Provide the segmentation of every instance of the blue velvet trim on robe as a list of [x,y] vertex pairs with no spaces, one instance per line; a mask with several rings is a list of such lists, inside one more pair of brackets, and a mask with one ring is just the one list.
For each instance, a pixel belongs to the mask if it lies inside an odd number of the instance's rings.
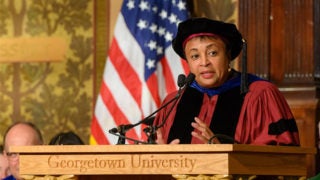
[[[208,94],[211,97],[215,95],[218,95],[231,89],[237,87],[239,87],[241,83],[241,78],[240,73],[236,72],[239,74],[236,77],[232,78],[231,79],[227,81],[219,87],[215,88],[206,88],[202,87],[195,81],[193,81],[190,85],[190,87],[192,87],[196,89],[202,93]],[[262,80],[264,79],[262,79],[257,76],[250,74],[248,74],[248,82],[251,83],[255,81]]]

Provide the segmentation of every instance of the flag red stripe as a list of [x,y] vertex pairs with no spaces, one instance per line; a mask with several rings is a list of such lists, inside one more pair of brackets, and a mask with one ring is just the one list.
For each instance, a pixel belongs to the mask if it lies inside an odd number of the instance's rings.
[[113,38],[111,49],[113,49],[109,52],[109,56],[111,61],[114,65],[115,69],[119,72],[122,72],[119,75],[121,79],[130,93],[131,93],[131,95],[135,100],[139,107],[141,107],[141,98],[142,86],[141,88],[142,83],[139,79],[138,75],[134,69],[127,60],[125,56],[122,54],[122,50],[119,47],[117,42],[115,38]]
[[[103,101],[110,112],[115,112],[112,114],[114,120],[117,125],[126,124],[131,124],[131,123],[126,117],[117,104],[116,100],[113,97],[109,89],[104,82],[102,84],[100,93]],[[133,138],[138,138],[138,135],[134,132],[136,131],[128,131],[128,135]]]
[[185,74],[189,74],[189,68],[187,63],[186,60],[183,60],[181,59],[182,66],[185,73]]
[[163,68],[162,69],[165,81],[166,88],[166,92],[169,93],[174,91],[178,88],[176,88],[175,77],[173,77],[172,72],[168,63],[167,64],[167,60],[168,59],[164,58],[160,61],[161,63]]
[[161,99],[158,92],[159,87],[158,86],[158,82],[157,77],[155,73],[153,73],[146,82],[147,85],[150,92],[157,107],[159,107],[161,103]]
[[[91,133],[95,139],[98,145],[99,144],[110,144],[110,143],[104,134],[102,129],[101,128],[101,127],[98,122],[95,115],[94,115],[92,120],[91,127]],[[98,137],[100,138],[97,138]]]

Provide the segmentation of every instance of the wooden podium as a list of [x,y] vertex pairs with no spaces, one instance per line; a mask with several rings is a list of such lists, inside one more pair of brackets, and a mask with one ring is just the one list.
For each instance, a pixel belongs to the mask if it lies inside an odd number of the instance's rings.
[[168,177],[172,179],[172,175],[176,174],[197,175],[203,174],[208,175],[218,174],[219,175],[272,175],[295,176],[307,176],[306,156],[312,154],[316,154],[316,149],[312,148],[277,146],[260,146],[233,144],[201,144],[197,145],[68,145],[20,146],[10,147],[10,152],[20,153],[20,173],[23,175],[66,175],[70,174],[75,175],[106,176],[122,176],[129,175],[133,177],[139,177],[144,175],[148,175]]

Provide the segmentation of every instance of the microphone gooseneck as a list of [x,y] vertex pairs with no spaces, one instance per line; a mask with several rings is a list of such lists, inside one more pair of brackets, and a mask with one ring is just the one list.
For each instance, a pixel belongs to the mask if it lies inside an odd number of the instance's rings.
[[109,132],[116,133],[120,133],[120,132],[124,133],[128,131],[129,129],[133,128],[134,125],[130,124],[126,124],[128,125],[121,125],[117,127],[110,129]]
[[144,132],[147,134],[148,138],[148,143],[151,144],[156,144],[155,140],[156,138],[156,134],[155,136],[157,129],[158,129],[163,126],[165,122],[178,100],[181,95],[182,90],[188,85],[195,79],[195,75],[191,73],[190,73],[187,78],[184,74],[181,74],[179,75],[177,80],[177,84],[179,88],[177,94],[172,99],[168,101],[160,107],[157,111],[157,112],[166,107],[173,102],[174,103],[171,107],[171,108],[161,124],[158,126],[149,126],[144,129]]
[[[116,135],[120,138],[119,139],[117,144],[125,144],[125,139],[132,140],[132,138],[125,137],[125,133],[132,128],[133,128],[138,125],[143,124],[149,124],[149,121],[154,118],[154,115],[164,108],[166,107],[174,101],[174,105],[170,108],[169,112],[159,126],[149,126],[143,130],[148,135],[148,144],[155,144],[155,134],[157,129],[163,126],[178,100],[181,95],[182,90],[186,88],[189,84],[193,82],[195,78],[194,74],[190,73],[187,77],[183,74],[178,75],[177,84],[179,88],[176,96],[168,101],[155,111],[140,121],[134,124],[118,125],[120,126],[110,129],[109,132],[111,134]],[[135,140],[133,141],[141,143],[141,141]],[[116,134],[119,133],[120,135]]]
[[[118,145],[120,140],[125,140],[126,139],[130,140],[134,142],[134,144],[149,144],[146,142],[142,141],[131,138],[121,134],[118,134],[109,130],[110,135],[111,134],[119,137],[118,143]],[[123,143],[124,145],[124,142]]]
[[119,137],[117,144],[125,144],[125,139],[126,141],[125,135],[128,130],[134,127],[134,125],[130,124],[126,124],[128,125],[121,125],[115,128],[110,129],[109,132],[109,133],[114,134],[118,133],[120,134]]
[[193,82],[195,78],[195,75],[193,73],[189,73],[189,74],[186,78],[184,82],[183,86],[180,87],[175,98],[172,98],[175,100],[173,105],[172,105],[170,109],[163,120],[161,124],[155,127],[156,130],[162,127],[166,122],[173,109],[178,101],[178,100],[181,95],[182,90],[183,90]]

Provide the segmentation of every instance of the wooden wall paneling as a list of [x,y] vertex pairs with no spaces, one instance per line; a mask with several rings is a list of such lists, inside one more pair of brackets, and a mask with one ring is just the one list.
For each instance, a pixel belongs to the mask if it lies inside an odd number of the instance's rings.
[[284,17],[284,12],[282,8],[283,4],[283,1],[273,0],[272,1],[270,5],[271,5],[270,20],[271,18],[270,28],[270,32],[272,37],[270,41],[270,50],[272,51],[270,54],[270,72],[272,76],[272,80],[276,83],[280,83],[282,81],[284,74],[283,69],[284,65],[284,61],[282,61],[284,55],[283,52],[284,46],[284,42],[283,38],[285,34],[284,29],[283,31]]
[[312,85],[313,81],[313,6],[313,0],[271,0],[271,15],[272,19],[271,24],[271,45],[270,49],[271,57],[270,61],[271,65],[270,73],[272,81],[281,86],[306,86]]
[[247,54],[248,62],[248,72],[255,74],[265,79],[269,79],[269,61],[270,57],[269,53],[270,35],[270,14],[269,16],[270,8],[270,0],[263,0],[259,1],[253,0],[249,0],[245,1],[239,1],[239,29],[242,33],[244,38],[247,40],[248,46]]
[[[314,13],[314,22],[313,20],[314,28],[314,49],[313,47],[314,55],[314,77],[316,89],[316,97],[319,98],[320,96],[320,0],[313,0],[314,4],[313,9]],[[316,156],[316,172],[320,174],[320,127],[318,126],[317,125],[316,132],[316,143],[318,146],[318,152]],[[319,111],[317,111],[316,118],[316,124],[320,124],[320,115]]]
[[[318,32],[320,32],[320,0],[263,0],[259,1],[251,0],[239,0],[239,28],[248,42],[248,71],[270,80],[276,84],[285,96],[297,121],[300,134],[301,145],[307,147],[316,147],[317,141],[316,126],[319,116],[319,101],[316,94],[320,95],[319,88],[315,88],[314,77],[319,87],[320,83],[320,37]],[[309,170],[308,175],[310,177],[319,171],[319,165],[320,161],[313,156],[309,156],[307,164]],[[316,171],[316,166],[318,166],[318,171]]]
[[[316,136],[315,125],[316,127],[315,120],[316,115],[317,117],[318,108],[319,110],[318,104],[319,104],[317,99],[288,99],[288,103],[290,104],[290,107],[296,120],[300,135],[301,146],[304,147],[315,147],[316,145]],[[317,171],[316,166],[317,160],[316,160],[314,155],[308,155],[307,160],[308,177],[311,177],[315,175]]]
[[[280,87],[286,98],[297,121],[300,134],[301,146],[306,147],[316,147],[316,118],[319,111],[317,98],[315,96],[315,89],[313,86],[313,68],[314,64],[313,59],[313,1],[311,0],[271,0],[271,13],[272,19],[271,23],[270,62],[271,66],[270,73],[270,80],[274,82]],[[307,164],[309,177],[313,176],[316,171],[316,161],[315,156],[309,156]]]
[[[317,86],[320,87],[320,0],[314,0],[314,14],[314,23],[313,21],[314,27],[314,49],[313,47],[314,53],[314,73],[315,81]],[[316,97],[320,97],[320,93],[319,95]]]

